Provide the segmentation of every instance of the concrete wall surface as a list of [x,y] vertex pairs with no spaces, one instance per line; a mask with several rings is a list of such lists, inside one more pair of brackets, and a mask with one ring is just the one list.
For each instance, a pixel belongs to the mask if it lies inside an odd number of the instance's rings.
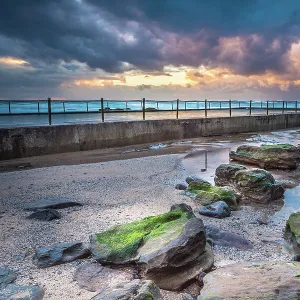
[[273,130],[297,127],[300,127],[300,114],[286,114],[284,115],[254,116],[247,116],[212,118],[172,120],[157,120],[85,124],[50,126],[12,128],[0,129],[0,160],[40,155],[96,149],[109,147],[113,147],[180,139],[227,134]]

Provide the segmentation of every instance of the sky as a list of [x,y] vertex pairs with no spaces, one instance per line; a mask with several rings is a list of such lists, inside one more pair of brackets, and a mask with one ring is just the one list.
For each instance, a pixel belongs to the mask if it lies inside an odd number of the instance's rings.
[[300,0],[294,0],[36,0],[2,0],[0,4],[0,100],[13,99],[45,99],[49,97],[56,99],[111,99],[116,100],[145,99],[170,100],[176,99],[187,100],[225,100],[229,99],[250,100],[300,100]]

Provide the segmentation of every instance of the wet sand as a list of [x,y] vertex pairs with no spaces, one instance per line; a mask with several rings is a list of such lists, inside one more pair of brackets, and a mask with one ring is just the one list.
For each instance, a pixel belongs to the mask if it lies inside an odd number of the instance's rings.
[[[79,288],[78,284],[73,279],[73,274],[78,266],[92,259],[73,262],[44,269],[38,269],[32,263],[32,255],[36,247],[45,246],[64,241],[80,241],[88,243],[89,234],[104,230],[113,225],[140,219],[147,216],[167,212],[172,204],[184,202],[196,209],[199,205],[193,200],[183,195],[179,191],[174,189],[175,184],[183,182],[187,175],[197,175],[212,182],[216,166],[229,162],[229,151],[244,143],[258,144],[266,142],[289,142],[298,145],[300,138],[300,130],[277,131],[272,133],[252,134],[195,139],[187,141],[172,141],[161,144],[99,150],[28,158],[1,162],[0,185],[0,236],[1,244],[0,265],[12,267],[18,274],[17,284],[38,284],[46,289],[45,299],[77,299],[81,300],[89,299],[95,294]],[[255,248],[250,251],[239,251],[233,248],[214,248],[216,267],[237,261],[266,260],[290,260],[291,256],[282,245],[286,214],[272,221],[278,211],[282,212],[285,208],[281,200],[268,205],[242,205],[240,210],[233,212],[231,217],[219,220],[202,216],[204,224],[212,224],[240,235],[250,240]],[[69,198],[82,202],[84,207],[60,210],[63,219],[46,222],[25,219],[29,213],[23,210],[26,203],[41,198],[52,196]],[[271,172],[279,179],[287,179],[300,180],[299,171],[285,172]],[[299,189],[295,188],[287,191],[296,197],[299,197]],[[270,219],[269,225],[259,225],[258,219]],[[176,299],[175,293],[165,293],[165,299]],[[292,210],[299,210],[298,201],[293,200]],[[26,163],[31,163],[31,169],[19,168]]]

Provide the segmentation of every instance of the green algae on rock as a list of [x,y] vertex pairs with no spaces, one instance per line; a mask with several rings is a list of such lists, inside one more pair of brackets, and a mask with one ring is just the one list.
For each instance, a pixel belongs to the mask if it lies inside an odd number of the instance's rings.
[[209,205],[215,202],[219,201],[223,201],[227,203],[232,209],[237,209],[238,205],[239,197],[234,191],[228,188],[225,188],[211,185],[211,184],[204,182],[199,182],[191,181],[188,187],[188,191],[193,193],[197,195],[196,199],[200,201],[201,205]]
[[213,254],[210,248],[207,248],[204,225],[202,220],[194,215],[191,208],[185,204],[173,205],[170,212],[161,215],[145,218],[141,220],[122,225],[119,225],[100,233],[95,234],[90,237],[91,245],[91,251],[96,260],[102,264],[118,266],[126,264],[138,267],[140,276],[144,278],[153,280],[159,287],[170,290],[180,290],[189,282],[195,280],[200,273],[209,271],[213,265]]
[[298,212],[290,215],[290,216],[286,223],[285,233],[284,235],[286,239],[291,245],[291,250],[296,254],[300,254],[300,212]]
[[296,169],[300,161],[300,149],[292,145],[286,144],[273,144],[275,145],[270,145],[252,146],[244,145],[237,148],[237,151],[231,151],[230,158],[237,161],[256,165],[261,168],[270,169]]
[[108,263],[125,263],[137,260],[136,255],[139,247],[152,238],[159,237],[164,234],[170,229],[178,228],[178,230],[174,232],[174,236],[180,234],[182,229],[182,225],[189,219],[191,218],[191,214],[182,210],[175,210],[161,215],[148,217],[141,220],[121,225],[117,225],[106,231],[96,234],[90,238],[94,238],[94,243],[92,243],[96,248],[94,253],[97,253],[96,258],[99,262]]
[[261,169],[249,169],[239,165],[223,164],[216,169],[215,183],[219,186],[230,186],[240,194],[244,200],[249,200],[254,202],[265,203],[275,200],[283,196],[284,190],[282,186],[276,182],[274,178],[268,171]]

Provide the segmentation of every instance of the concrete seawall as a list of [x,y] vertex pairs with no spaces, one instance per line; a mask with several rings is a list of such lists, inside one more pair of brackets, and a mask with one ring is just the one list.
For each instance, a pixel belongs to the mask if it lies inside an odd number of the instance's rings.
[[52,126],[27,127],[17,128],[0,129],[0,160],[48,154],[78,151],[120,146],[179,139],[193,138],[197,137],[248,132],[274,130],[297,127],[300,127],[300,114],[287,114],[283,115],[257,116],[245,116],[233,117],[193,119],[171,120],[155,120],[105,123]]

